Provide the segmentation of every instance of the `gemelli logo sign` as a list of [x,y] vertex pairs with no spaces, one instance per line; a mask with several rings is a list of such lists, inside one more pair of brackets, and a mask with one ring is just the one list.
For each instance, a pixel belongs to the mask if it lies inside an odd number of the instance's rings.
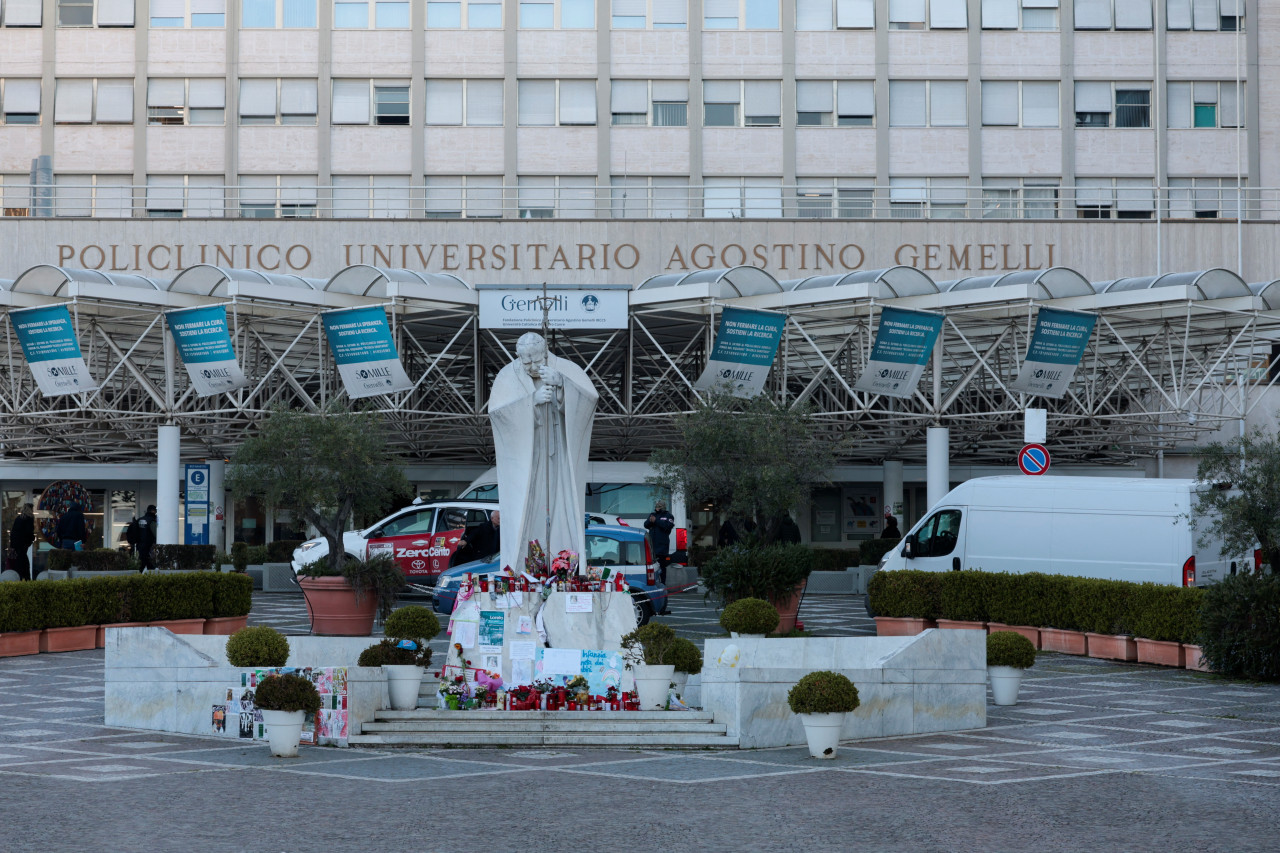
[[503,329],[541,329],[545,319],[551,329],[587,328],[592,329],[622,329],[628,326],[628,287],[558,289],[543,291],[480,287],[478,291],[480,328]]

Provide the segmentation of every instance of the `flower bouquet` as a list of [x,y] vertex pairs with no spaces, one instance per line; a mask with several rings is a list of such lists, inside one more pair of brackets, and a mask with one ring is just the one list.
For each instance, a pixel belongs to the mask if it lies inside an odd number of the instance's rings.
[[527,555],[525,559],[525,571],[529,574],[535,577],[541,577],[547,574],[546,560],[546,556],[538,540],[531,540],[528,544],[528,548]]

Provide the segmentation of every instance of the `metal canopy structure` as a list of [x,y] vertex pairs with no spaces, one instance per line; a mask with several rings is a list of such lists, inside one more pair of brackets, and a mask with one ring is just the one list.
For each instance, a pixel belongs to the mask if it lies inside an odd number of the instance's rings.
[[[601,390],[591,458],[605,461],[645,459],[652,448],[672,442],[672,421],[698,404],[694,383],[704,367],[722,307],[736,305],[783,312],[789,317],[766,391],[788,405],[812,407],[825,431],[850,438],[848,463],[924,460],[927,427],[950,426],[952,460],[974,464],[1007,463],[1022,443],[1023,411],[1028,405],[1047,408],[1055,462],[1126,463],[1180,446],[1247,416],[1273,384],[1272,350],[1280,340],[1280,282],[1247,283],[1223,269],[1091,283],[1074,270],[1059,267],[937,283],[911,266],[780,281],[755,266],[646,278],[633,289],[627,329],[555,333],[553,350],[583,367]],[[186,455],[228,455],[275,405],[317,411],[345,395],[319,320],[325,310],[383,304],[413,388],[361,402],[386,414],[405,460],[417,464],[493,464],[485,394],[498,370],[513,358],[516,332],[479,329],[474,287],[456,276],[356,265],[323,280],[199,264],[166,280],[39,265],[0,285],[0,341],[7,352],[0,366],[0,408],[4,413],[3,455],[9,460],[133,462],[153,461],[158,426],[179,424]],[[871,351],[880,311],[889,304],[939,312],[946,318],[935,355],[913,397],[895,400],[853,390]],[[67,303],[98,391],[44,399],[35,386],[10,321],[10,311],[51,303]],[[205,398],[196,396],[165,337],[165,310],[224,303],[235,348],[250,385],[232,393]],[[1065,397],[1053,401],[1011,390],[1042,304],[1096,313],[1099,319],[1083,361]]]

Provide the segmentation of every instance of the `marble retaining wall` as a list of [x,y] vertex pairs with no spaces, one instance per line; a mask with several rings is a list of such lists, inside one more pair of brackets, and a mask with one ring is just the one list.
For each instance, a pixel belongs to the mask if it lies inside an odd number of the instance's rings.
[[[226,636],[176,635],[163,627],[106,628],[104,722],[110,726],[204,735],[211,734],[211,708],[226,701],[227,685],[239,684],[242,669],[228,665],[225,655]],[[380,668],[364,668],[355,666],[360,652],[371,644],[371,637],[289,637],[290,655],[286,665],[297,667],[348,667],[348,714],[350,734],[359,734],[363,723],[372,719],[375,711],[389,706],[385,679]]]
[[791,638],[783,639],[707,639],[701,681],[702,708],[713,713],[717,723],[727,724],[729,737],[737,737],[742,748],[766,747],[805,744],[803,724],[787,705],[787,692],[804,675],[815,670],[832,670],[848,676],[858,689],[861,706],[847,717],[841,739],[857,739],[983,728],[986,724],[986,683],[985,637],[982,632],[929,630],[912,637]]

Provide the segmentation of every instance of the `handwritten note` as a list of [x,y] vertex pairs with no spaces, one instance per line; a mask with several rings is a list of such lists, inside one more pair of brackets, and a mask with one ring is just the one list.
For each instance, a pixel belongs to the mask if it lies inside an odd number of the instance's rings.
[[566,594],[566,612],[571,613],[590,613],[593,609],[593,598],[591,593],[575,593],[571,592]]
[[477,642],[478,630],[478,623],[470,621],[455,621],[453,626],[452,639],[455,644],[459,644],[464,649],[474,648]]
[[517,686],[531,684],[533,680],[533,662],[530,660],[519,660],[513,659],[511,662],[512,684]]
[[518,618],[517,629],[516,633],[521,634],[531,634],[533,630],[533,621],[531,615],[520,615]]
[[533,641],[515,641],[511,644],[510,651],[510,656],[512,661],[521,660],[527,660],[531,661],[535,659],[535,645]]
[[543,649],[543,668],[545,673],[555,675],[576,675],[582,673],[582,649]]

